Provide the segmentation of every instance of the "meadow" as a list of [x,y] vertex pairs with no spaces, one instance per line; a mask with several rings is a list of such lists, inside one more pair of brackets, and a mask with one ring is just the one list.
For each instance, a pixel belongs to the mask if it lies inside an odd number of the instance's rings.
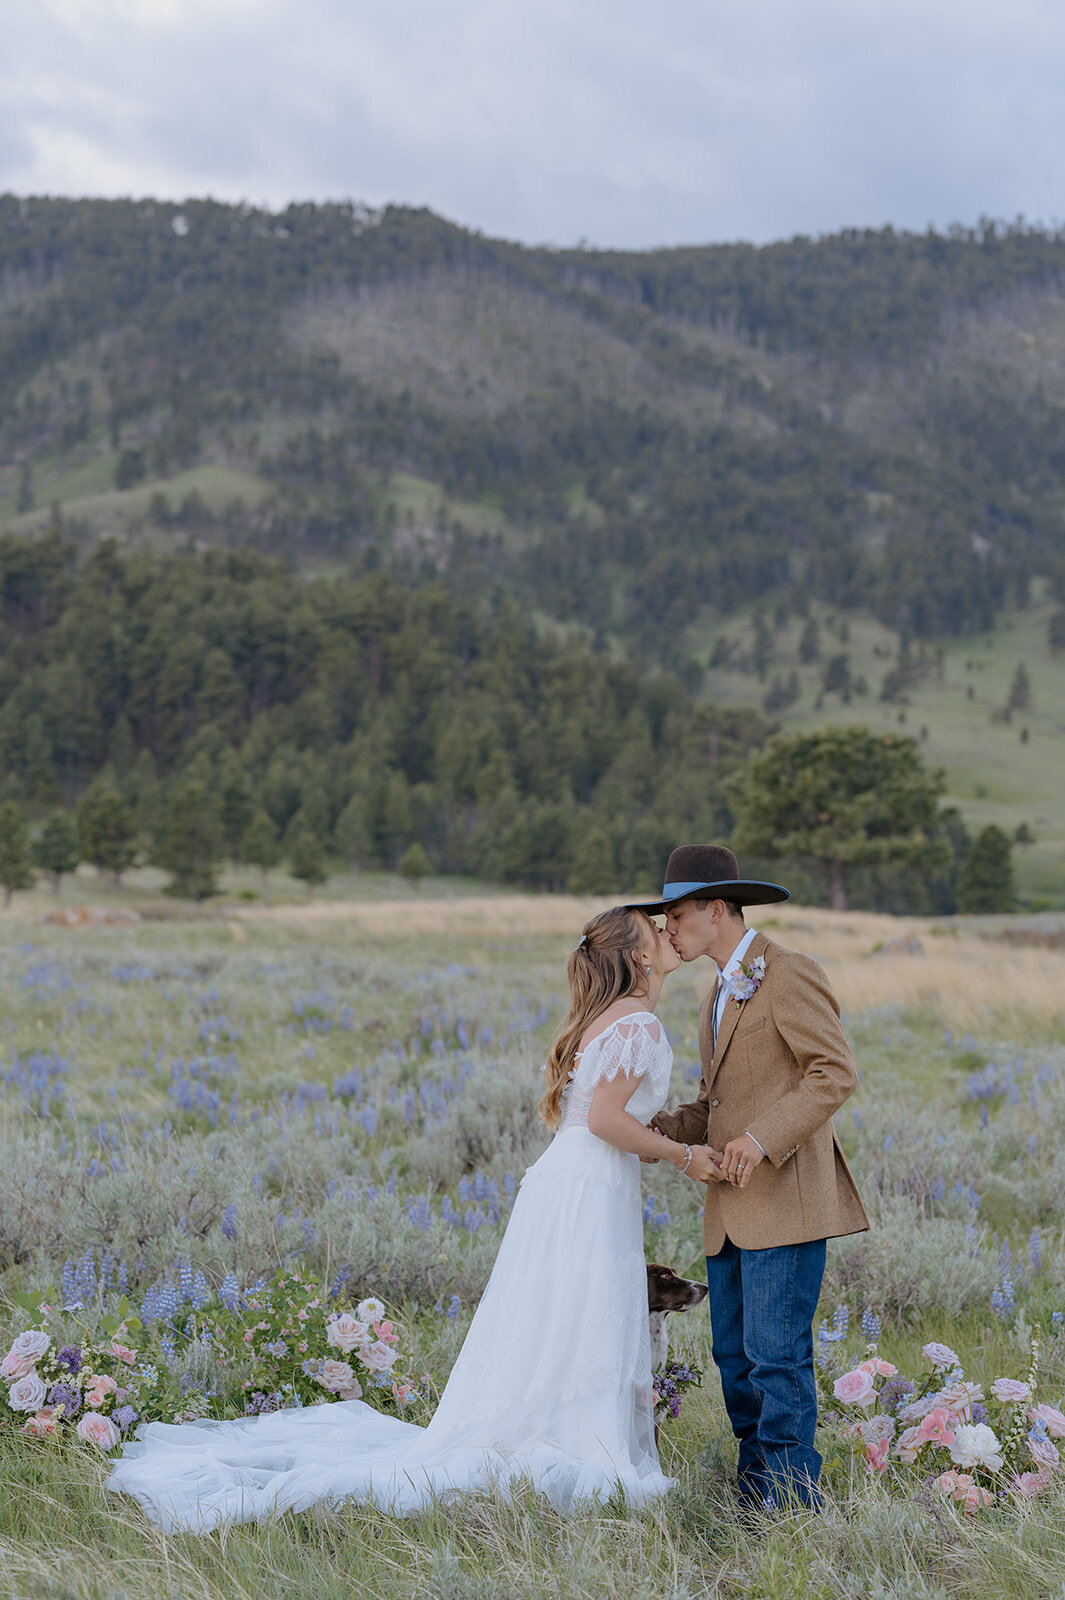
[[[11,1295],[52,1285],[76,1326],[101,1320],[125,1293],[161,1342],[159,1357],[190,1401],[231,1380],[205,1374],[180,1347],[169,1359],[156,1307],[196,1283],[245,1285],[286,1265],[323,1279],[341,1307],[374,1293],[397,1320],[406,1370],[430,1377],[411,1414],[428,1417],[486,1280],[519,1177],[546,1141],[535,1115],[539,1062],[563,1000],[565,955],[597,902],[563,897],[400,891],[384,899],[365,884],[362,898],[266,906],[235,901],[189,917],[132,893],[141,921],[64,927],[42,921],[46,896],[29,896],[0,922],[0,1338],[27,1326]],[[662,1456],[679,1487],[646,1515],[613,1504],[566,1520],[530,1495],[507,1504],[484,1495],[404,1522],[358,1507],[317,1511],[220,1536],[163,1538],[130,1503],[103,1490],[107,1463],[88,1446],[0,1430],[0,1595],[59,1600],[273,1600],[296,1595],[502,1600],[513,1596],[760,1597],[1032,1597],[1065,1594],[1065,1474],[1029,1503],[1009,1498],[972,1518],[918,1482],[912,1493],[893,1492],[850,1451],[827,1447],[823,1516],[741,1524],[729,1499],[732,1448],[709,1355],[709,1318],[674,1319],[673,1349],[706,1369],[705,1381],[662,1432]],[[838,1126],[875,1227],[831,1246],[822,1313],[828,1327],[876,1316],[882,1356],[909,1368],[930,1338],[950,1343],[973,1379],[1025,1376],[1038,1326],[1041,1400],[1065,1400],[1065,937],[1055,919],[921,921],[786,907],[759,920],[766,932],[823,960],[840,997],[863,1077]],[[695,1276],[700,1268],[699,1190],[670,1169],[644,1168],[648,1256]],[[707,974],[686,967],[669,982],[661,1009],[675,1047],[674,1096],[694,1095],[698,1074],[694,1013]]]

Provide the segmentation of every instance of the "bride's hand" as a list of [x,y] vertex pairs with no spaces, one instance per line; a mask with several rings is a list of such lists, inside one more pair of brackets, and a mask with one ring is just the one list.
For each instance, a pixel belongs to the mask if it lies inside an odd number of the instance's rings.
[[719,1168],[714,1158],[715,1153],[706,1146],[693,1146],[691,1161],[684,1175],[696,1182],[703,1183],[723,1180],[724,1174]]

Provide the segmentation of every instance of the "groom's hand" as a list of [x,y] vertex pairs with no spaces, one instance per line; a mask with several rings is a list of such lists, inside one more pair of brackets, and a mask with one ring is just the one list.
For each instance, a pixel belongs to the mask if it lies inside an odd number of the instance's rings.
[[748,1133],[726,1143],[721,1163],[724,1177],[735,1187],[745,1188],[755,1167],[764,1159],[764,1153],[753,1138]]

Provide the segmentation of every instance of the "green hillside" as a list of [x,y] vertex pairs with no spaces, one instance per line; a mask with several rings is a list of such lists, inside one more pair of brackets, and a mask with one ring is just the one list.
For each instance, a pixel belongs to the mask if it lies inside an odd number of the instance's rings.
[[[1056,773],[1063,663],[1048,647],[1046,623],[1065,597],[1065,296],[1065,235],[1017,226],[910,235],[885,230],[782,243],[634,253],[532,250],[472,234],[424,211],[302,205],[277,214],[221,204],[36,200],[0,197],[0,533],[116,550],[148,548],[163,560],[220,546],[276,557],[310,582],[387,581],[493,630],[507,614],[521,617],[528,649],[667,675],[685,715],[760,715],[749,736],[843,721],[912,733],[971,827],[992,819],[1035,836],[1016,853],[1027,899],[1065,899],[1065,814]],[[223,734],[205,733],[201,674],[187,680],[185,733],[138,720],[137,703],[158,693],[144,660],[132,702],[130,668],[116,668],[73,769],[54,687],[67,633],[47,637],[36,689],[25,682],[24,555],[9,545],[3,757],[21,796],[38,805],[55,785],[71,800],[116,748],[152,756],[162,781],[199,753],[241,742],[248,711],[232,705]],[[618,863],[626,826],[620,781],[599,794],[616,758],[634,772],[644,732],[627,728],[591,779],[575,770],[565,789],[566,834],[594,813]],[[435,862],[471,871],[478,851],[463,841],[448,776],[435,820],[407,830],[435,848]],[[381,759],[408,784],[437,784],[434,761],[409,752],[398,732]],[[317,773],[305,786],[329,793],[329,828],[343,805],[346,784]],[[1003,713],[1019,663],[1030,673],[1031,706]],[[474,764],[498,747],[513,770],[515,745],[504,716]],[[279,732],[273,711],[267,747],[302,749],[305,733]],[[639,860],[649,862],[669,826],[657,817]],[[122,627],[132,630],[138,582],[127,578]],[[45,774],[35,718],[52,744],[56,775]],[[306,805],[296,796],[275,807],[278,828]],[[291,588],[270,606],[302,610]],[[245,669],[231,649],[227,686]]]

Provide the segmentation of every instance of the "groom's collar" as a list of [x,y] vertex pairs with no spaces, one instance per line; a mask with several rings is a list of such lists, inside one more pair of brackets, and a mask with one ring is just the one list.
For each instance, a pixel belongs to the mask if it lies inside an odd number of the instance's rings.
[[758,937],[758,930],[753,928],[748,930],[735,949],[723,968],[718,968],[718,978],[719,982],[736,975],[751,946]]

